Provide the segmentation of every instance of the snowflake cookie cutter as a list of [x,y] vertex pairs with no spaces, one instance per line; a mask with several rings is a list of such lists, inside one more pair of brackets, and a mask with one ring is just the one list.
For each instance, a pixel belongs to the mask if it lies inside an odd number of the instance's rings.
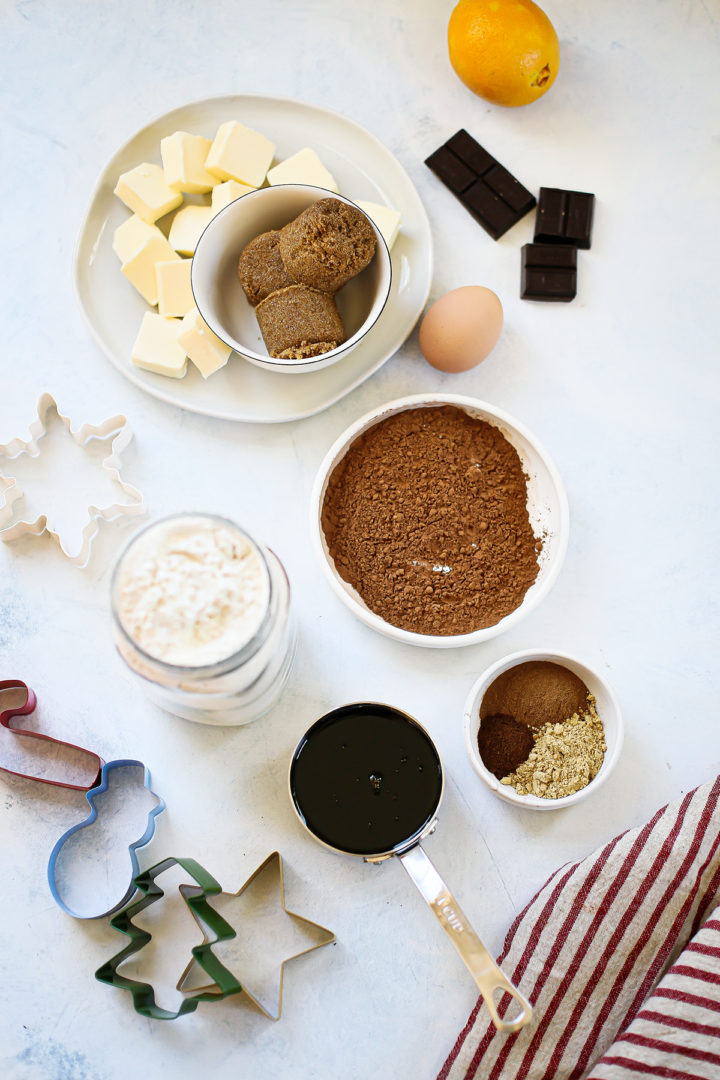
[[[73,430],[71,419],[61,413],[53,396],[47,392],[38,399],[37,418],[29,426],[30,439],[26,441],[18,437],[0,446],[0,540],[7,542],[25,535],[42,535],[45,531],[53,538],[66,558],[80,568],[87,566],[93,541],[98,533],[100,520],[110,522],[121,516],[142,515],[146,509],[142,493],[120,477],[121,455],[133,436],[125,415],[118,414],[97,425],[85,423],[77,430]],[[33,457],[41,456],[39,442],[47,432],[46,419],[52,409],[77,445],[82,448],[92,439],[102,440],[112,438],[109,455],[101,461],[101,466],[128,496],[129,502],[116,502],[100,507],[90,504],[87,509],[89,519],[82,530],[79,550],[75,553],[69,550],[58,529],[54,528],[43,513],[33,521],[23,519],[15,521],[17,505],[24,499],[24,493],[17,481],[7,470],[6,463],[24,454]]]

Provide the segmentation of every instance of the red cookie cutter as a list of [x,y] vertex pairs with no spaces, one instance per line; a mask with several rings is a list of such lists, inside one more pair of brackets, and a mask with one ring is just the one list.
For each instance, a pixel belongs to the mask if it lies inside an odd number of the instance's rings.
[[10,722],[14,717],[28,715],[36,709],[37,700],[34,692],[23,680],[0,680],[0,694],[6,690],[16,689],[25,691],[25,700],[23,704],[0,712],[0,726],[13,735],[24,738],[29,738],[51,743],[73,754],[86,755],[91,762],[90,768],[94,770],[92,782],[85,784],[74,783],[61,779],[52,779],[45,777],[16,771],[0,763],[0,771],[25,779],[77,791],[87,792],[97,785],[104,762],[97,754],[76,745],[65,742],[39,732],[12,727]]

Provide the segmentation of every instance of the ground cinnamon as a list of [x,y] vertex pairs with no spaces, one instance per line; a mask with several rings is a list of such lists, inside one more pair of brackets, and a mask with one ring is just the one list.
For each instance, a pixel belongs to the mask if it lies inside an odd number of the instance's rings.
[[480,709],[480,719],[499,713],[511,716],[537,731],[547,723],[560,723],[577,712],[581,712],[587,704],[588,688],[582,680],[566,667],[549,661],[528,661],[510,668],[497,677],[490,685],[483,696]]
[[330,553],[341,576],[356,589],[371,610],[393,625],[424,634],[461,634],[494,624],[518,607],[537,576],[541,541],[534,536],[527,511],[527,482],[518,453],[498,428],[454,406],[414,408],[388,417],[357,438],[330,477],[322,510],[322,526]]

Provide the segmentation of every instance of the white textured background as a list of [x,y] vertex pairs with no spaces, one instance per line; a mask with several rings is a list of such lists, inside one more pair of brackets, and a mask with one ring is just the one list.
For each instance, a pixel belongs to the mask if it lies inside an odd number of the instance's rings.
[[[56,909],[47,890],[45,861],[57,837],[84,814],[82,797],[3,778],[0,793],[3,942],[0,952],[0,1069],[7,1080],[110,1080],[132,1074],[167,1076],[433,1079],[474,1001],[474,986],[397,863],[373,868],[332,857],[300,833],[284,794],[287,759],[303,729],[326,709],[356,698],[384,699],[414,713],[431,730],[445,760],[449,784],[438,831],[426,847],[494,951],[511,919],[557,865],[576,858],[718,770],[717,417],[717,65],[720,6],[716,0],[662,0],[640,4],[547,0],[561,43],[561,73],[547,97],[525,109],[503,111],[471,96],[446,61],[445,28],[452,4],[427,1],[190,2],[5,2],[2,7],[4,168],[0,171],[4,278],[0,443],[27,431],[40,391],[51,388],[76,422],[126,412],[137,435],[126,458],[125,477],[144,491],[154,516],[192,507],[214,509],[241,520],[280,554],[291,576],[302,637],[288,693],[267,720],[242,730],[207,730],[158,713],[126,680],[111,644],[108,613],[109,566],[133,526],[104,526],[89,571],[69,567],[46,537],[0,549],[0,678],[23,677],[38,691],[41,729],[95,748],[106,758],[140,757],[169,805],[143,865],[171,853],[198,857],[232,890],[277,846],[285,858],[289,907],[336,930],[339,942],[287,968],[284,1017],[276,1026],[232,1000],[168,1025],[134,1015],[129,997],[94,982],[93,972],[123,941],[105,924],[76,923]],[[73,301],[70,270],[73,245],[95,177],[119,144],[154,116],[192,99],[229,92],[285,95],[333,107],[371,129],[393,150],[416,183],[430,216],[436,250],[433,298],[464,283],[496,289],[505,306],[506,328],[492,358],[468,375],[442,377],[424,364],[415,337],[368,383],[322,415],[284,428],[235,426],[169,408],[126,383],[89,339]],[[544,604],[512,633],[474,650],[431,654],[392,644],[361,627],[329,593],[312,558],[305,509],[315,469],[333,439],[361,413],[400,394],[438,389],[474,394],[516,414],[546,444],[566,482],[571,508],[571,543],[561,578]],[[482,788],[465,757],[460,724],[465,695],[481,670],[510,650],[547,645],[575,652],[606,671],[621,700],[627,725],[625,753],[608,785],[574,810],[536,816],[501,804]],[[519,301],[519,247],[532,237],[532,215],[494,244],[423,165],[423,158],[463,125],[528,187],[559,186],[597,193],[593,250],[579,253],[579,297],[568,307]]]

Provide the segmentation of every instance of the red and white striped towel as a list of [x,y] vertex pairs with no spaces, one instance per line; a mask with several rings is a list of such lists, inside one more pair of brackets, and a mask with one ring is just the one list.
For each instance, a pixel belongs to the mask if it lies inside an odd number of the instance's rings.
[[[479,1000],[440,1073],[437,1080],[628,1080],[651,1075],[677,1080],[720,1079],[720,914],[710,915],[720,903],[720,781],[720,776],[657,812],[648,824],[622,834],[581,862],[560,867],[510,927],[499,961],[507,975],[534,1004],[533,1022],[515,1035],[497,1033]],[[506,994],[498,1010],[513,1012]]]

